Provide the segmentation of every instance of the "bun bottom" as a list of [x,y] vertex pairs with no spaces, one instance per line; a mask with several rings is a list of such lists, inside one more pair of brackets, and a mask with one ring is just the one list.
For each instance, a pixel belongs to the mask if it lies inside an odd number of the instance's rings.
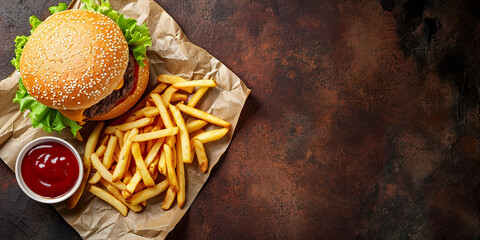
[[148,60],[144,58],[143,62],[145,67],[138,66],[138,73],[137,75],[135,92],[131,95],[126,98],[122,102],[115,106],[112,110],[107,113],[102,115],[96,116],[93,118],[87,120],[92,121],[97,121],[108,120],[119,117],[133,107],[139,101],[142,96],[148,85],[149,79],[149,67]]

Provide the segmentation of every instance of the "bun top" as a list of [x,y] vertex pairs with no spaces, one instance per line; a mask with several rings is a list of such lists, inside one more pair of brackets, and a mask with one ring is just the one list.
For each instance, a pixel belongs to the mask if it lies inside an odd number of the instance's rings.
[[122,32],[115,22],[106,16],[92,11],[82,10],[67,10],[52,15],[37,27],[30,37],[23,50],[20,62],[20,71],[23,82],[29,94],[42,104],[56,109],[73,110],[87,108],[98,102],[111,93],[123,80],[123,76],[128,64],[129,49],[125,38]]

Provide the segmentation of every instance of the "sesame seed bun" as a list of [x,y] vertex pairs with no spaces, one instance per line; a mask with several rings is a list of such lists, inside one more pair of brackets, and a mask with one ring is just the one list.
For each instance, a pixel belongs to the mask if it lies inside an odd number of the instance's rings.
[[64,110],[77,110],[87,108],[97,103],[108,95],[112,93],[123,80],[123,76],[128,65],[129,53],[128,45],[122,32],[116,23],[105,15],[91,11],[83,10],[68,10],[54,14],[41,23],[32,34],[24,48],[20,63],[20,71],[23,82],[29,94],[42,104],[55,109]]

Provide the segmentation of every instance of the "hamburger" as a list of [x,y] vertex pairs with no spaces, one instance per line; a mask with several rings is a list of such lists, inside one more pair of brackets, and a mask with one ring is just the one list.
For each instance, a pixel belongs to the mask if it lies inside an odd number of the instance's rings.
[[119,116],[124,113],[138,101],[147,86],[149,73],[147,59],[144,60],[144,67],[139,67],[134,58],[129,52],[128,44],[121,30],[113,20],[103,14],[86,10],[68,10],[52,15],[36,28],[25,45],[20,63],[20,71],[25,87],[31,96],[44,105],[58,110],[65,116],[77,122],[83,122],[87,120],[108,120]]
[[[84,0],[85,9],[71,10],[66,10],[66,6],[53,7],[55,13],[42,22],[35,17],[29,20],[33,28],[31,36],[22,43],[17,42],[17,51],[20,47],[20,56],[11,61],[20,71],[19,91],[14,101],[20,103],[20,110],[29,109],[33,127],[39,126],[48,132],[60,129],[54,125],[59,123],[58,117],[62,123],[60,127],[70,127],[74,135],[83,123],[92,120],[108,120],[118,117],[133,107],[143,94],[148,84],[149,76],[148,60],[145,55],[146,47],[151,45],[151,39],[146,25],[137,25],[135,20],[125,18],[112,9],[107,1],[103,1],[99,4]],[[38,112],[37,105],[41,105],[48,114]],[[36,101],[35,104],[24,104],[25,98],[29,101]]]

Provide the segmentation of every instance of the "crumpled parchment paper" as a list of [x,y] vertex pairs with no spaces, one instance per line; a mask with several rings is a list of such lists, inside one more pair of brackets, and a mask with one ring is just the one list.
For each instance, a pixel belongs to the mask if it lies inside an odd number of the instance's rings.
[[[163,210],[161,206],[165,193],[149,200],[147,206],[143,211],[136,213],[130,211],[125,218],[115,209],[101,199],[95,197],[86,191],[74,210],[67,210],[65,203],[59,203],[54,206],[65,220],[85,239],[164,239],[180,220],[188,209],[206,181],[212,168],[218,161],[229,145],[242,109],[250,91],[238,77],[224,65],[203,49],[190,42],[181,29],[171,16],[155,2],[151,0],[125,1],[117,0],[109,0],[113,8],[128,17],[137,19],[139,23],[146,23],[150,30],[153,45],[148,50],[147,54],[150,64],[150,84],[154,85],[156,77],[160,74],[168,74],[180,76],[189,80],[196,79],[215,79],[219,87],[209,89],[197,107],[205,111],[228,121],[232,124],[232,128],[228,135],[220,140],[205,145],[210,164],[208,173],[203,173],[199,170],[198,163],[186,164],[187,191],[185,205],[180,210],[175,202],[170,210]],[[11,103],[17,90],[17,83],[20,76],[19,72],[15,72],[9,77],[0,81],[0,121],[2,125],[0,129],[0,157],[13,171],[15,164],[16,158],[22,147],[30,141],[41,136],[52,135],[60,136],[74,145],[83,156],[84,142],[80,142],[74,139],[69,131],[65,130],[60,134],[48,134],[39,129],[32,128],[28,115],[28,111],[22,113],[18,110],[20,105]],[[73,9],[79,8],[80,1],[73,1],[69,6]],[[206,130],[213,129],[213,126],[208,126]],[[12,49],[12,53],[14,46],[12,38]]]

